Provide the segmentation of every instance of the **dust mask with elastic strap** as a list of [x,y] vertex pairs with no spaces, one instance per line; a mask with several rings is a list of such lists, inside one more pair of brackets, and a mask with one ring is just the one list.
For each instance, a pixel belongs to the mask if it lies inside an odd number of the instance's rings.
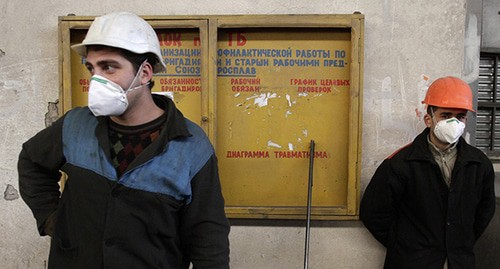
[[118,116],[123,114],[128,107],[127,93],[131,91],[147,85],[148,83],[132,87],[138,79],[143,67],[144,63],[142,63],[128,89],[124,90],[120,85],[100,75],[94,75],[90,78],[88,100],[88,107],[95,116]]
[[435,135],[441,142],[446,143],[452,144],[458,141],[460,137],[463,133],[465,128],[465,124],[454,117],[448,119],[444,119],[436,123],[435,118],[434,112],[432,112],[432,118],[436,124],[434,130]]

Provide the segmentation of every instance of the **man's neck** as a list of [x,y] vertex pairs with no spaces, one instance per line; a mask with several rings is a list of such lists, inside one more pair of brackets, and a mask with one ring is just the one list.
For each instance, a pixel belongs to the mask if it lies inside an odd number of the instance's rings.
[[445,151],[446,150],[452,146],[452,144],[446,143],[441,142],[436,136],[431,133],[429,135],[430,141],[435,147],[441,151]]

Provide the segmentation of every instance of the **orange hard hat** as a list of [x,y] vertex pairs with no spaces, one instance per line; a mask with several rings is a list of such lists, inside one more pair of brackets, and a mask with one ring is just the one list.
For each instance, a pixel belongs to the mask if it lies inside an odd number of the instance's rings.
[[456,77],[446,76],[448,77],[443,77],[436,80],[430,85],[427,91],[425,98],[421,103],[433,106],[447,108],[456,108],[465,109],[474,112],[473,107],[473,99],[472,92],[468,84],[464,81]]

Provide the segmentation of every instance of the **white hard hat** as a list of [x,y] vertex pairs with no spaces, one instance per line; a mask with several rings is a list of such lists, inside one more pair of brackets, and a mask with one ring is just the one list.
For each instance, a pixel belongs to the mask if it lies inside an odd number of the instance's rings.
[[102,45],[124,49],[137,54],[152,53],[158,58],[158,63],[153,68],[154,73],[165,71],[166,67],[161,54],[159,40],[154,30],[148,22],[133,13],[125,12],[117,12],[97,17],[93,21],[82,43],[71,46],[76,52],[82,56],[86,56],[87,52],[87,45]]

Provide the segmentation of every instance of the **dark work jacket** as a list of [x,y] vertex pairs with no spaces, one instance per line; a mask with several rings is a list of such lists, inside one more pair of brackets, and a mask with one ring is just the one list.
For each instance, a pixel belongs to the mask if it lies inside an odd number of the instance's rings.
[[[104,117],[94,117],[88,108],[76,108],[23,144],[18,163],[20,193],[34,214],[41,236],[49,233],[52,237],[48,268],[80,268],[84,269],[113,268],[187,268],[192,261],[194,268],[229,268],[229,225],[224,212],[224,204],[219,181],[216,157],[212,146],[201,128],[183,117],[170,99],[154,94],[154,100],[168,115],[159,137],[148,146],[129,166],[119,179],[110,158],[110,143],[108,137],[108,119]],[[67,173],[67,180],[61,196],[59,190],[60,171]]]
[[476,241],[486,228],[495,211],[494,172],[492,163],[482,152],[466,143],[462,137],[457,144],[458,154],[453,170],[450,188],[445,183],[440,169],[429,149],[427,138],[429,134],[428,127],[410,144],[396,152],[379,166],[367,187],[361,202],[360,217],[366,227],[378,241],[382,243],[387,249],[384,269],[442,269],[446,258],[450,269],[474,269],[474,258],[473,247]]

